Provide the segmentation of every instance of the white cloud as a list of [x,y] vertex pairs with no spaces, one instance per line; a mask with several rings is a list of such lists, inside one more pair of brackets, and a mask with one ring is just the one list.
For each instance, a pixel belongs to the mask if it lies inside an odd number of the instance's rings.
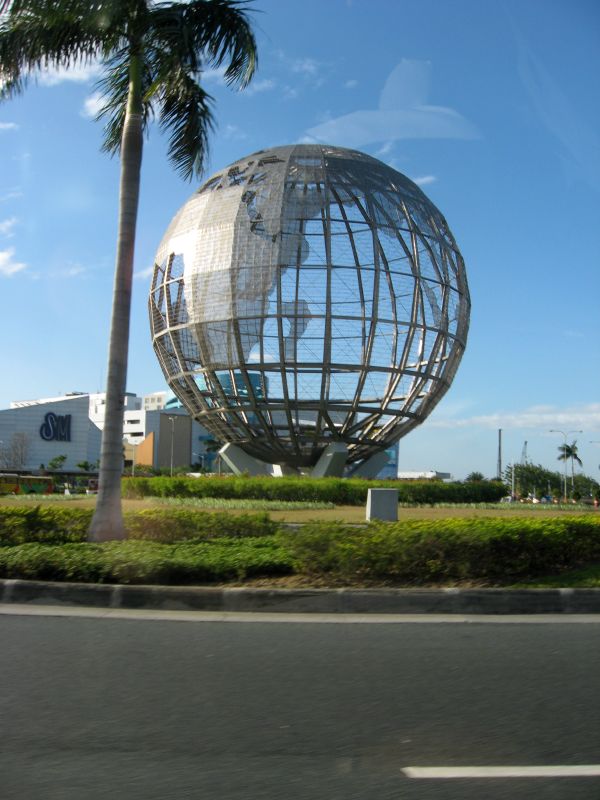
[[369,143],[408,139],[441,138],[472,139],[479,137],[476,127],[456,111],[446,107],[427,104],[431,63],[403,59],[388,77],[383,87],[377,109],[359,110],[328,121],[309,129],[306,134],[318,141],[332,142],[351,147],[358,147]]
[[275,80],[271,79],[263,79],[265,80],[252,82],[245,90],[244,93],[246,95],[252,95],[254,94],[273,90],[277,85]]
[[0,195],[0,202],[5,202],[14,199],[22,197],[23,193],[18,189],[13,189],[2,195]]
[[543,405],[533,406],[517,412],[497,412],[493,414],[461,418],[436,417],[435,412],[428,422],[428,427],[449,428],[517,429],[519,428],[548,430],[552,428],[568,430],[588,430],[600,429],[600,403],[590,403],[560,409],[549,405]]
[[19,125],[17,123],[9,122],[0,122],[0,131],[18,130],[19,129]]
[[427,175],[418,177],[412,179],[414,183],[420,186],[429,185],[437,181],[437,177],[433,175]]
[[18,222],[18,218],[13,216],[4,220],[0,220],[0,235],[8,237],[13,235],[13,229]]
[[354,79],[349,79],[351,80],[347,80],[344,84],[344,88],[348,89],[352,89],[357,87],[358,85],[358,81]]
[[247,138],[247,134],[240,128],[236,125],[232,124],[227,124],[223,130],[223,134],[226,139],[235,140],[242,140]]
[[87,272],[86,268],[79,264],[73,264],[64,268],[52,273],[54,277],[67,278],[71,278],[76,277],[83,274],[83,273]]
[[383,156],[388,155],[391,151],[393,147],[394,143],[393,141],[387,141],[382,147],[377,150],[376,155],[379,156]]
[[201,76],[201,81],[213,82],[221,84],[225,84],[225,77],[226,67],[220,67],[216,68],[210,68],[202,71]]
[[297,99],[299,93],[297,89],[288,85],[287,84],[284,88],[283,98],[287,100]]
[[310,76],[314,76],[318,74],[321,68],[320,63],[316,60],[305,56],[304,58],[296,59],[291,63],[291,68],[293,72],[303,74]]
[[152,276],[154,269],[153,265],[142,270],[137,271],[133,274],[134,279],[146,279]]
[[69,68],[63,67],[52,67],[42,70],[39,75],[39,81],[41,85],[50,87],[58,85],[65,82],[86,83],[97,78],[101,71],[101,66],[98,62],[93,62],[88,64],[79,64]]
[[105,102],[100,92],[96,92],[85,98],[83,107],[81,111],[81,116],[90,119],[94,119],[101,109]]
[[304,136],[300,137],[297,141],[298,144],[316,144],[317,142],[318,141],[314,138],[309,136]]
[[0,250],[0,276],[9,277],[23,270],[28,266],[24,263],[15,261],[13,257],[15,252],[13,248],[6,250]]

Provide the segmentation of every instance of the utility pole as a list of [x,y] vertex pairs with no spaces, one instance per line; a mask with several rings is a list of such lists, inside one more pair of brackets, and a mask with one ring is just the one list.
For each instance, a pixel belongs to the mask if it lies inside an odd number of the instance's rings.
[[498,449],[497,472],[497,477],[500,481],[502,477],[502,429],[498,429]]
[[175,417],[169,416],[168,418],[171,423],[171,437],[170,460],[170,477],[173,478],[173,467],[174,445],[174,429]]

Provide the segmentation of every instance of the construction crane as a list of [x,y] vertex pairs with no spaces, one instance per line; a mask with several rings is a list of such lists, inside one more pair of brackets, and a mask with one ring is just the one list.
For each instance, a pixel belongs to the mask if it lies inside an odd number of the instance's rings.
[[528,460],[527,453],[527,447],[528,443],[529,442],[525,441],[524,442],[522,450],[520,463],[524,465],[527,464]]

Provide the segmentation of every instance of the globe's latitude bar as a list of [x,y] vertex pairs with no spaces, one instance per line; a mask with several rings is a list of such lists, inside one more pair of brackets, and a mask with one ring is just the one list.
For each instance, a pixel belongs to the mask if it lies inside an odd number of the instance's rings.
[[463,260],[444,217],[412,181],[376,159],[356,151],[322,145],[293,145],[256,152],[209,178],[176,214],[158,248],[149,302],[153,344],[167,381],[189,412],[226,446],[234,468],[260,471],[260,464],[278,464],[289,470],[341,473],[346,464],[365,473],[384,450],[424,420],[449,387],[464,351],[469,323],[470,300]]

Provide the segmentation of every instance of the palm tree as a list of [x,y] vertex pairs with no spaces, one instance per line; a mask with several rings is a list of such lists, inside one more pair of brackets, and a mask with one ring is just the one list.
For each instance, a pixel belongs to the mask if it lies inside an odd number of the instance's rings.
[[[572,477],[572,494],[574,490],[574,462],[576,461],[582,467],[582,461],[578,455],[578,449],[576,439],[569,446],[566,442],[558,447],[560,454],[557,458],[560,460],[567,462],[569,460],[571,461]],[[565,486],[565,495],[566,493],[566,484]]]
[[245,87],[256,69],[256,42],[245,10],[246,0],[197,0],[165,2],[161,0],[0,0],[0,100],[22,92],[30,76],[42,67],[68,67],[99,61],[104,71],[100,86],[105,102],[97,118],[105,119],[104,151],[120,155],[121,170],[119,216],[107,378],[106,411],[102,442],[98,501],[88,536],[93,542],[125,537],[121,506],[123,408],[126,385],[132,274],[143,142],[143,136],[155,115],[162,130],[169,134],[169,159],[186,180],[202,172],[206,161],[208,135],[213,126],[210,97],[199,84],[204,68],[225,66],[225,81]]

